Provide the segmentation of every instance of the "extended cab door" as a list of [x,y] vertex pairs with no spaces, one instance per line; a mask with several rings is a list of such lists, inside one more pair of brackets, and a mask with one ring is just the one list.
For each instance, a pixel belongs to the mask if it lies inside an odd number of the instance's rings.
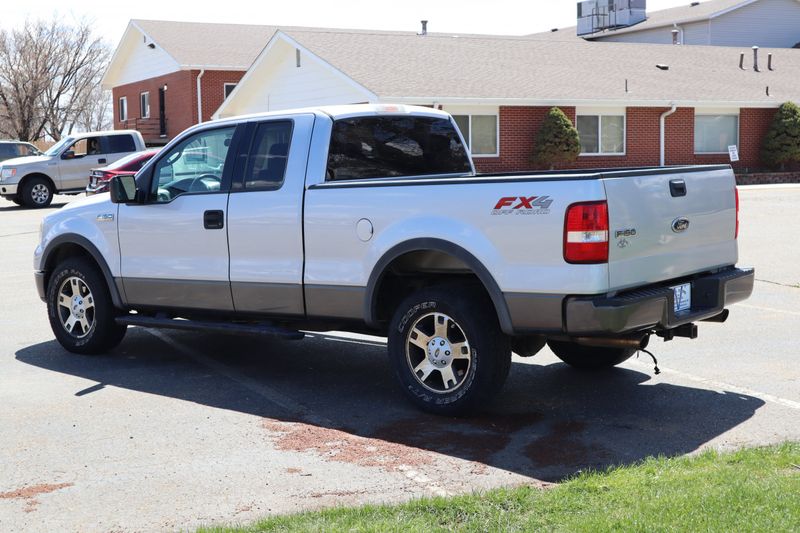
[[128,155],[137,151],[137,146],[133,135],[129,133],[122,133],[118,134],[110,134],[100,137],[100,146],[103,157],[100,159],[105,159],[105,165],[111,164]]
[[229,201],[228,226],[230,254],[230,277],[235,309],[238,311],[290,316],[304,314],[303,286],[303,244],[302,211],[306,166],[314,118],[312,114],[272,118],[247,124],[249,147],[237,163]]
[[194,133],[157,155],[153,163],[145,172],[152,172],[149,202],[144,204],[120,205],[118,215],[121,270],[127,300],[132,305],[140,306],[229,311],[233,309],[228,272],[228,244],[226,222],[228,195],[235,151],[232,146],[238,142],[236,126],[221,126]]

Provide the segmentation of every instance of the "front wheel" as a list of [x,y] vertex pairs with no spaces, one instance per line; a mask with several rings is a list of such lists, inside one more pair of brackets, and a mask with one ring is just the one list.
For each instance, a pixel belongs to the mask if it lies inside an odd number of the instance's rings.
[[625,361],[635,354],[637,350],[630,348],[620,348],[598,347],[586,346],[571,342],[564,341],[548,340],[547,344],[556,356],[569,365],[582,370],[598,370],[615,366]]
[[33,177],[26,180],[22,187],[21,195],[21,200],[26,206],[34,208],[41,208],[49,206],[52,201],[54,192],[51,184],[47,179],[40,177]]
[[49,280],[47,295],[48,314],[51,327],[59,343],[68,351],[81,354],[97,354],[106,352],[120,343],[126,332],[126,327],[115,323],[116,312],[113,306],[109,289],[103,277],[96,267],[87,260],[82,258],[67,259],[58,265]]
[[463,287],[446,289],[434,287],[420,290],[403,301],[397,309],[392,320],[388,340],[388,352],[397,377],[406,396],[422,410],[441,415],[461,415],[484,405],[500,390],[509,372],[511,361],[511,352],[508,338],[502,333],[491,301],[479,292]]

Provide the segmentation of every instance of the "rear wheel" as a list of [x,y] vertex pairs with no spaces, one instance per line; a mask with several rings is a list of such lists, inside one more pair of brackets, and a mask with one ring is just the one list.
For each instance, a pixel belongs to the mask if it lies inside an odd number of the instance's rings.
[[501,331],[491,301],[478,292],[462,287],[422,289],[404,300],[397,309],[391,324],[388,342],[389,355],[397,377],[407,397],[421,409],[435,414],[446,415],[466,414],[489,401],[501,388],[509,372],[511,361],[511,352],[508,338]]
[[48,313],[51,327],[59,343],[70,352],[84,354],[97,354],[106,352],[120,343],[126,332],[126,327],[118,325],[115,320],[117,314],[113,306],[109,289],[102,275],[95,266],[86,259],[77,258],[66,260],[58,265],[49,280],[47,295]]
[[47,179],[40,177],[33,177],[26,180],[22,187],[21,196],[21,200],[26,206],[34,208],[40,208],[47,207],[52,201],[54,192],[51,184]]
[[626,348],[614,348],[585,346],[570,342],[564,341],[548,340],[547,344],[556,356],[566,363],[576,368],[587,370],[596,370],[613,367],[623,362],[628,359],[636,353],[636,349]]

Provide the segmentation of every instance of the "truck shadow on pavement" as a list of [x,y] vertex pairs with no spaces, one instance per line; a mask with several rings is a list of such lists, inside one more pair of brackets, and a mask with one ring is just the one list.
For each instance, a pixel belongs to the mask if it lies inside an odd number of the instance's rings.
[[[397,470],[420,468],[433,471],[456,458],[462,471],[481,476],[489,466],[546,481],[557,481],[583,470],[633,463],[649,456],[686,454],[748,420],[765,402],[750,396],[671,384],[669,375],[653,377],[628,367],[597,373],[580,373],[563,364],[513,363],[509,379],[497,400],[475,417],[460,419],[437,417],[419,412],[407,402],[394,380],[383,345],[368,341],[350,341],[319,334],[298,342],[177,332],[164,333],[188,349],[179,350],[141,329],[130,329],[125,341],[112,354],[90,358],[68,354],[54,340],[22,349],[15,354],[21,363],[90,380],[95,383],[73,393],[86,401],[111,386],[253,415],[265,433],[265,442],[280,450],[317,454],[327,460]],[[136,404],[130,403],[126,415],[137,416]]]
[[[19,206],[15,204],[9,202],[8,205],[0,205],[0,212],[25,211],[33,211],[34,209],[24,206]],[[61,208],[69,202],[52,202],[48,207],[43,209],[44,214],[48,213],[52,210]]]

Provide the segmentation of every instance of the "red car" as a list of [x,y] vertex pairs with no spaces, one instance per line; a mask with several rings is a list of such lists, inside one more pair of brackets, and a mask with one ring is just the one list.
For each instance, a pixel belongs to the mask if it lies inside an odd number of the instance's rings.
[[107,166],[92,170],[89,178],[89,182],[86,188],[86,196],[102,193],[108,191],[108,185],[111,178],[118,175],[133,175],[141,169],[143,165],[153,157],[160,150],[155,149],[133,153]]

